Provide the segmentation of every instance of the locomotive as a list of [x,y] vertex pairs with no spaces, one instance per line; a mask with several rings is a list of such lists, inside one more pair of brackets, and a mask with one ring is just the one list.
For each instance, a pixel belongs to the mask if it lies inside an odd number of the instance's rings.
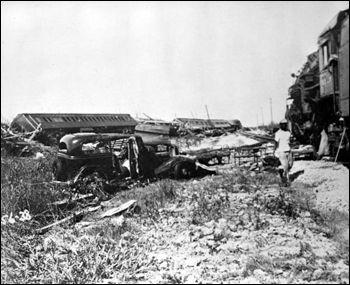
[[288,92],[286,116],[289,124],[289,128],[292,133],[294,138],[301,144],[306,144],[313,145],[315,150],[320,149],[321,136],[322,132],[327,136],[329,148],[327,155],[338,160],[349,163],[349,46],[349,9],[339,12],[323,30],[318,38],[318,50],[308,56],[307,61],[301,69],[298,75],[291,74],[296,78],[294,84],[289,88]]

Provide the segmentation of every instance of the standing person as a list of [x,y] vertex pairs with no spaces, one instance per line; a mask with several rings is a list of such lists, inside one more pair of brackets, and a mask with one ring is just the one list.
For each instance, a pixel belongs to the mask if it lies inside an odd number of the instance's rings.
[[281,165],[279,168],[280,174],[282,179],[286,178],[287,182],[290,182],[289,175],[289,171],[291,168],[293,163],[293,159],[291,151],[290,142],[291,134],[287,128],[287,121],[288,120],[284,119],[280,121],[280,128],[275,134],[275,152],[274,150],[275,155],[279,158]]
[[317,154],[317,160],[319,160],[324,156],[328,156],[330,153],[328,132],[328,128],[327,128],[326,124],[321,133],[321,139],[319,144],[319,148]]

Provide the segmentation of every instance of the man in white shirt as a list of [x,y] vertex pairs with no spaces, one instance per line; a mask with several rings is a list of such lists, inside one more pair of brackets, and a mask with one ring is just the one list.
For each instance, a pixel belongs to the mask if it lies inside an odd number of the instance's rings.
[[284,119],[280,121],[280,128],[275,134],[275,154],[279,159],[281,163],[281,166],[279,167],[281,176],[283,179],[283,177],[287,179],[287,182],[291,182],[289,180],[289,171],[291,168],[293,163],[293,159],[291,151],[290,144],[291,133],[288,131],[287,126],[287,121],[288,120]]

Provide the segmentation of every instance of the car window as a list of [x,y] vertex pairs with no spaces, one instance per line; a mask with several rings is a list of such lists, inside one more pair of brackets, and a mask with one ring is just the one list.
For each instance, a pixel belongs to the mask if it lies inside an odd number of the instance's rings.
[[128,144],[128,138],[122,138],[124,139],[119,139],[111,141],[111,146],[113,151],[116,155],[121,152],[122,149],[127,148]]
[[83,143],[81,148],[83,153],[86,154],[91,154],[106,153],[110,153],[110,149],[107,141],[97,141],[93,142]]
[[167,150],[167,146],[165,145],[157,145],[157,152],[166,152]]

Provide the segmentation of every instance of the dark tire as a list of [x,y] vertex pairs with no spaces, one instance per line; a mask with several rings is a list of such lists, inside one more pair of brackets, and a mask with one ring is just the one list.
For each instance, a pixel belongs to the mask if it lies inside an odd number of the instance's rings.
[[57,159],[54,162],[52,167],[53,179],[59,181],[66,181],[67,179],[67,174],[63,164],[61,160]]
[[195,176],[196,168],[195,170],[195,165],[189,162],[179,162],[174,168],[174,175],[175,179],[189,179]]

